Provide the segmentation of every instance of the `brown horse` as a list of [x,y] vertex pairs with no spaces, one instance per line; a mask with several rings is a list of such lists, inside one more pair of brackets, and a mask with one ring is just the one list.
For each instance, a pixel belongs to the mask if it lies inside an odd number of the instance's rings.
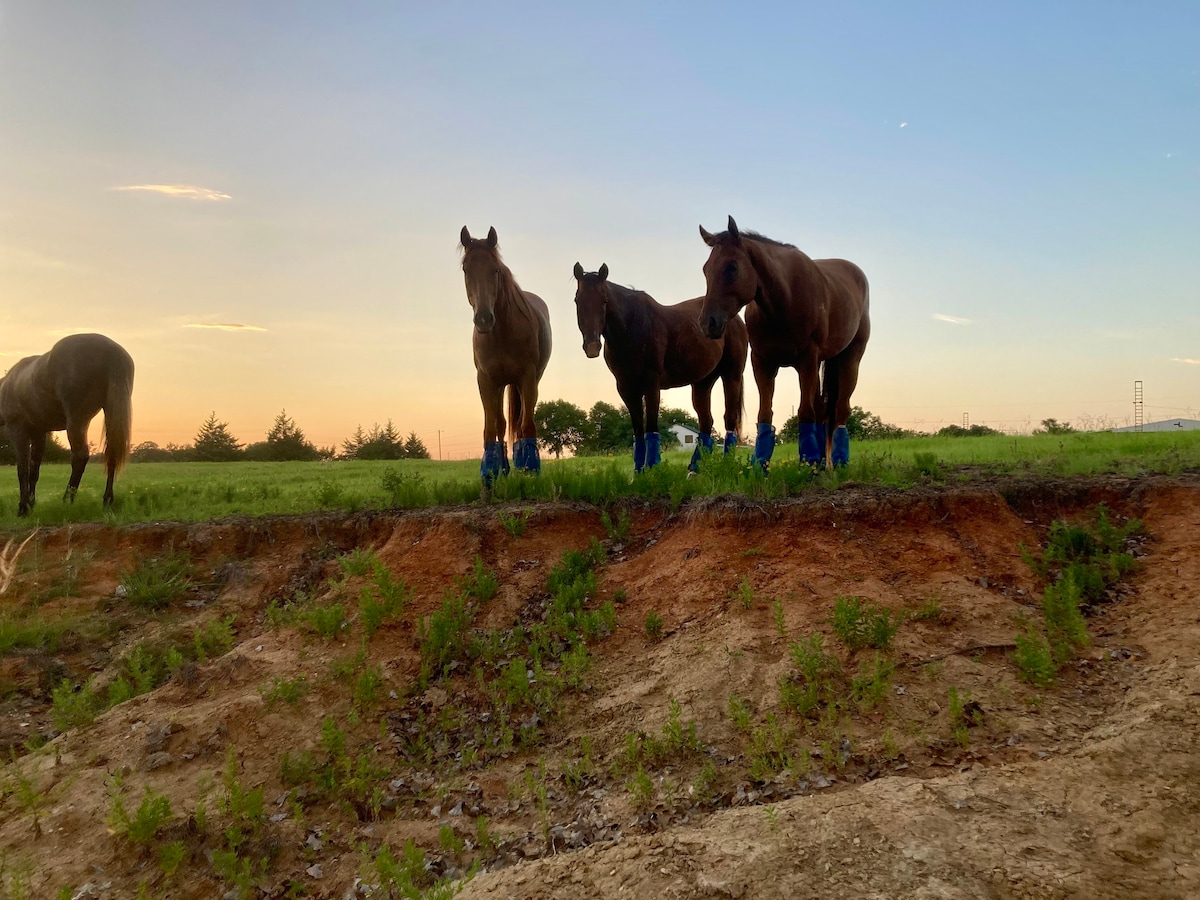
[[540,472],[534,414],[540,381],[550,358],[552,341],[548,310],[544,301],[535,294],[522,290],[498,253],[496,229],[492,227],[485,239],[473,239],[465,225],[460,234],[462,266],[468,300],[474,311],[473,351],[479,390],[484,412],[484,451],[480,474],[487,484],[500,472],[508,473],[506,422],[502,395],[508,388],[508,425],[514,439],[513,460],[518,470]]
[[107,481],[103,497],[104,505],[112,504],[114,475],[128,462],[131,444],[131,398],[135,366],[129,354],[113,340],[98,334],[77,334],[60,339],[48,353],[19,360],[0,381],[0,424],[5,425],[16,455],[20,495],[18,515],[26,516],[36,500],[36,488],[49,432],[66,430],[70,447],[72,471],[63,499],[73,502],[89,457],[87,434],[90,422],[101,409],[105,414],[105,449]]
[[712,250],[703,268],[707,286],[699,325],[711,338],[720,336],[742,307],[748,307],[745,318],[751,345],[751,362],[760,397],[754,460],[766,469],[774,448],[773,403],[775,380],[780,366],[794,367],[800,375],[801,401],[799,412],[801,460],[817,465],[845,465],[849,459],[849,440],[846,425],[861,360],[870,335],[868,282],[857,265],[842,259],[812,259],[795,247],[751,232],[741,233],[731,215],[725,232],[713,235],[700,226],[701,237]]
[[697,469],[702,447],[713,449],[711,391],[718,377],[723,381],[725,400],[726,453],[736,445],[743,409],[743,376],[748,347],[747,328],[735,315],[717,339],[706,338],[698,324],[703,297],[668,306],[659,305],[649,294],[608,282],[608,265],[602,265],[597,273],[586,273],[577,261],[575,265],[577,319],[587,357],[600,356],[602,336],[604,360],[615,377],[617,389],[630,414],[635,436],[634,461],[636,472],[660,462],[658,423],[661,390],[690,385],[700,428],[700,440],[688,468]]

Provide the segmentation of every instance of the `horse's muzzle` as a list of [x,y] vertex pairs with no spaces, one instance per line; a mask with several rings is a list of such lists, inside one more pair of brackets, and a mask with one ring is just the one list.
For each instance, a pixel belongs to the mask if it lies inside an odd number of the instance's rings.
[[727,324],[725,318],[719,318],[715,315],[711,315],[700,323],[702,329],[707,336],[712,339],[718,339],[722,337]]
[[593,359],[598,357],[601,352],[601,344],[599,340],[593,341],[585,341],[583,345],[583,349],[587,357]]
[[482,312],[476,314],[474,318],[475,329],[482,333],[488,333],[492,331],[495,325],[495,315],[489,312]]

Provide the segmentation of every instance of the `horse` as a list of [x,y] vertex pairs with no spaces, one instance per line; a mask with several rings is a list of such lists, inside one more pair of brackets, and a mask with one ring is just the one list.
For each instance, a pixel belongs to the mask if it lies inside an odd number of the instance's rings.
[[744,306],[751,348],[751,363],[760,398],[754,460],[765,472],[774,449],[773,398],[777,372],[783,365],[797,369],[801,388],[799,449],[801,459],[815,467],[847,465],[850,453],[847,425],[859,369],[870,335],[868,279],[857,265],[844,259],[813,259],[795,247],[752,232],[740,232],[731,215],[725,232],[713,235],[700,226],[701,237],[712,250],[703,267],[707,288],[699,318],[700,327],[712,338],[719,337]]
[[539,383],[551,355],[552,337],[547,305],[538,295],[522,290],[499,255],[497,232],[492,226],[484,239],[473,239],[465,225],[459,234],[467,298],[473,310],[473,351],[479,392],[484,412],[484,452],[481,464],[481,477],[487,485],[501,472],[508,474],[506,421],[503,400],[507,387],[509,429],[514,440],[513,461],[518,471],[541,472],[534,417]]
[[699,422],[700,439],[688,468],[696,472],[702,449],[713,450],[711,392],[718,377],[722,380],[725,399],[725,453],[736,447],[743,411],[743,376],[748,350],[747,330],[740,318],[734,316],[716,339],[707,337],[698,326],[702,296],[669,306],[660,305],[650,294],[609,282],[606,263],[596,272],[586,273],[578,261],[575,265],[577,319],[586,356],[593,359],[601,354],[601,337],[605,362],[615,378],[617,389],[630,414],[635,436],[634,455],[635,472],[655,465],[661,460],[658,424],[661,389],[692,386],[692,400]]
[[77,334],[62,338],[45,354],[20,359],[0,381],[0,425],[5,426],[15,452],[20,493],[18,516],[26,516],[35,503],[37,482],[49,432],[66,430],[71,453],[71,474],[63,499],[73,503],[89,456],[87,433],[91,420],[103,409],[107,481],[102,500],[105,506],[113,504],[113,479],[128,461],[131,449],[132,392],[134,373],[133,359],[119,344],[101,334]]

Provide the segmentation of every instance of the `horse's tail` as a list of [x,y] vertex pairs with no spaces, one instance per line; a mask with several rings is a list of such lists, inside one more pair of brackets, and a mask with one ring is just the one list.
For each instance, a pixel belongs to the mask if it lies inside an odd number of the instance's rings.
[[105,444],[104,451],[109,472],[119,472],[129,460],[131,452],[132,396],[134,370],[131,359],[109,378],[104,406],[105,420]]
[[508,438],[514,441],[518,438],[518,428],[522,413],[522,399],[518,388],[515,384],[508,386],[507,395]]
[[825,362],[823,366],[822,391],[822,398],[824,405],[824,420],[826,428],[827,440],[831,440],[836,426],[836,418],[839,389],[839,377],[840,367],[834,358]]

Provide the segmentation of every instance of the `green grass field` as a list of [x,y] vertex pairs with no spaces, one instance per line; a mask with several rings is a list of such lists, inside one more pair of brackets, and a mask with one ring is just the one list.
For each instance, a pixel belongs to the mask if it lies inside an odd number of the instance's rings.
[[1123,434],[1101,433],[953,438],[923,437],[853,444],[851,465],[835,473],[814,473],[797,464],[795,447],[779,446],[767,478],[747,468],[749,449],[742,448],[727,458],[717,455],[706,461],[697,477],[687,478],[688,451],[666,453],[664,465],[634,479],[631,456],[545,460],[541,477],[513,476],[499,479],[490,493],[481,489],[477,461],[337,461],[294,463],[132,463],[117,480],[115,507],[102,509],[103,469],[91,463],[74,506],[60,501],[69,473],[67,465],[44,465],[39,486],[39,504],[27,521],[16,518],[17,484],[13,467],[0,468],[0,528],[13,533],[34,524],[55,525],[73,522],[195,521],[233,515],[254,516],[332,510],[430,506],[543,499],[572,499],[602,504],[629,496],[664,498],[678,504],[694,496],[736,493],[762,499],[781,498],[808,490],[833,490],[849,482],[905,487],[928,482],[957,483],[988,475],[1067,475],[1177,473],[1200,470],[1200,432]]

